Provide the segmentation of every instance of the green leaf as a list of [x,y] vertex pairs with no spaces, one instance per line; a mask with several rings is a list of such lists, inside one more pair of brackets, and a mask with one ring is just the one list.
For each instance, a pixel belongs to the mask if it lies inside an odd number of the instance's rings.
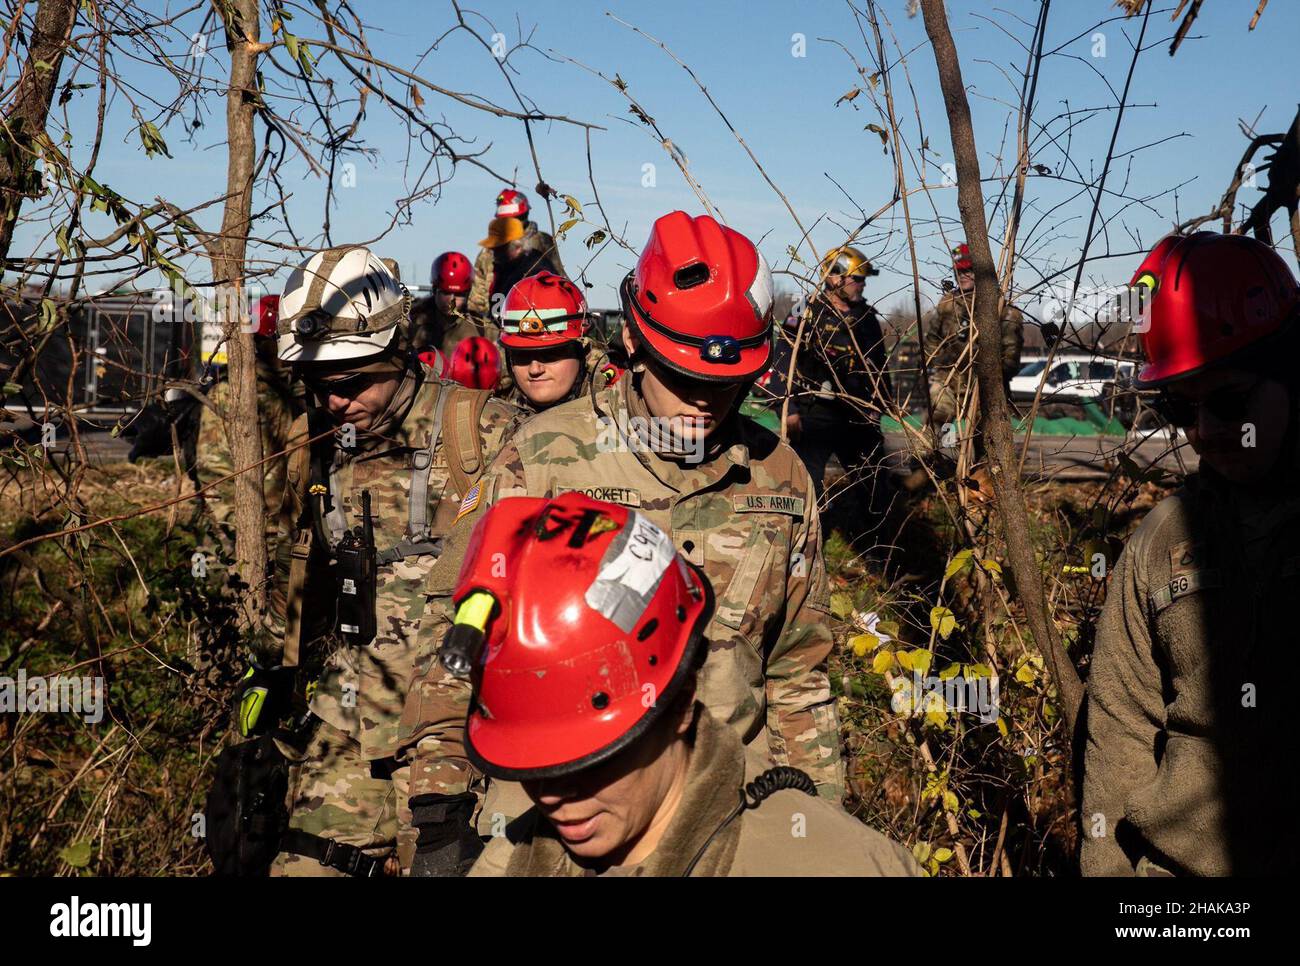
[[952,859],[954,852],[950,849],[945,847],[941,847],[934,850],[933,859],[937,862],[941,864]]
[[831,611],[832,615],[841,620],[847,620],[851,617],[853,610],[853,601],[849,594],[842,592],[837,592],[832,594],[831,599]]
[[61,860],[73,868],[84,868],[88,866],[92,853],[90,841],[83,840],[72,844],[61,850],[59,854]]
[[948,565],[945,571],[944,579],[947,580],[960,573],[970,565],[972,560],[972,550],[966,549],[955,555]]
[[283,33],[283,39],[287,50],[291,58],[296,61],[299,59],[299,46],[296,36],[285,30]]

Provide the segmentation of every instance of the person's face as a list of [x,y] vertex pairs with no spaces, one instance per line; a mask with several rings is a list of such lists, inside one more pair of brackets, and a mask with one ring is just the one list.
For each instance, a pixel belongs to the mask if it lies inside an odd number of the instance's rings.
[[[651,416],[667,422],[670,433],[685,445],[701,442],[719,427],[730,412],[742,388],[742,383],[714,383],[691,379],[647,359],[640,383],[640,391]],[[630,355],[635,354],[637,341],[629,326],[623,329],[624,344]]]
[[1170,422],[1184,428],[1190,444],[1203,461],[1228,480],[1240,484],[1250,484],[1262,481],[1276,465],[1289,422],[1289,394],[1283,383],[1243,370],[1229,369],[1204,373],[1176,383],[1166,389],[1164,407]]
[[853,275],[842,275],[834,273],[829,273],[826,280],[826,287],[831,293],[848,302],[854,302],[862,299],[865,286],[865,278]]
[[445,292],[438,289],[435,293],[435,303],[439,311],[445,315],[458,314],[464,314],[467,304],[468,296],[464,293]]
[[349,423],[361,431],[369,430],[387,409],[395,394],[399,383],[399,374],[395,372],[335,374],[319,379],[306,379],[308,386],[313,389],[333,421],[339,424]]
[[511,370],[516,384],[534,406],[540,408],[553,404],[566,397],[579,377],[581,366],[576,343],[570,343],[535,350],[509,349],[509,357]]
[[515,261],[523,255],[525,248],[525,243],[523,239],[518,239],[497,247],[493,250],[495,263],[507,263]]
[[958,289],[963,293],[969,293],[974,290],[975,282],[975,275],[972,267],[971,269],[960,269],[956,271],[956,276]]
[[523,782],[524,791],[555,829],[566,849],[584,864],[610,866],[641,863],[653,852],[678,807],[691,754],[686,738],[692,716],[688,710],[671,709],[672,722],[662,721],[613,759],[570,776]]

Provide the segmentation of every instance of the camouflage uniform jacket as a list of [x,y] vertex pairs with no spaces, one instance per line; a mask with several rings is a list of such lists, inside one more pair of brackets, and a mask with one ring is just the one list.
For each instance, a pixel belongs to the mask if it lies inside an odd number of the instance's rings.
[[[743,747],[734,733],[698,705],[695,733],[684,790],[676,810],[654,852],[638,865],[612,868],[600,874],[611,876],[680,877],[688,873],[698,877],[786,876],[920,876],[922,872],[909,852],[829,802],[812,798],[795,789],[781,789],[728,822],[742,785],[755,779],[771,765],[761,753]],[[504,835],[493,837],[469,874],[473,876],[580,876],[590,874],[572,859],[540,812],[533,808],[505,827]],[[790,834],[797,824],[803,834]],[[700,861],[690,866],[697,853]]]
[[[474,265],[474,277],[468,301],[468,311],[476,316],[494,318],[492,296],[498,289],[494,284],[494,262],[493,249],[483,248],[476,257]],[[545,257],[548,263],[537,270],[547,269],[566,276],[560,257],[557,244],[551,234],[539,231],[535,222],[528,222],[527,250]]]
[[[267,523],[268,553],[274,552],[270,542],[281,529],[280,512],[284,497],[287,468],[291,456],[285,452],[296,441],[291,432],[297,419],[304,410],[303,399],[294,390],[287,375],[278,367],[259,359],[257,366],[257,405],[264,457],[285,453],[263,463],[264,507]],[[206,486],[236,471],[224,425],[230,400],[229,384],[223,373],[207,394],[207,404],[201,407],[200,426],[196,449],[199,486]],[[231,478],[207,491],[202,499],[213,521],[220,525],[232,524],[235,479]]]
[[1082,810],[1082,870],[1085,875],[1132,875],[1142,859],[1174,872],[1211,876],[1281,874],[1300,865],[1295,837],[1282,832],[1300,809],[1300,786],[1293,763],[1300,748],[1282,671],[1294,653],[1296,596],[1300,589],[1300,500],[1293,491],[1252,497],[1204,470],[1147,515],[1114,567],[1097,634],[1089,678]]
[[[441,432],[433,443],[432,462],[428,472],[427,520],[433,540],[447,534],[464,496],[455,485],[457,471],[474,481],[497,451],[516,414],[512,407],[481,392],[438,381],[424,368],[408,374],[395,400],[397,418],[374,434],[358,433],[355,455],[328,440],[329,496],[335,511],[324,515],[331,542],[336,543],[343,529],[360,525],[362,491],[369,491],[375,543],[380,554],[408,539],[410,496],[419,455],[429,446],[442,394],[447,393]],[[311,712],[359,742],[364,758],[377,759],[394,755],[397,728],[407,688],[420,655],[438,644],[428,633],[426,580],[437,558],[428,552],[378,565],[376,594],[377,634],[366,647],[343,644],[334,629],[337,581],[329,555],[313,543],[300,600],[302,664],[314,670],[322,653],[328,655],[310,701]],[[311,458],[295,459],[289,468],[288,493],[300,537],[311,527]],[[288,603],[287,561],[281,553],[273,616],[283,619]],[[475,427],[471,414],[481,406],[481,415]],[[474,432],[481,438],[481,451],[476,452]],[[299,421],[306,433],[307,417]],[[455,452],[446,443],[456,440]]]
[[[490,502],[513,495],[552,496],[576,489],[594,498],[633,507],[667,531],[688,561],[703,568],[716,593],[715,611],[706,633],[711,651],[699,679],[699,696],[717,718],[775,762],[795,765],[810,774],[827,797],[841,798],[844,780],[837,712],[830,693],[827,662],[832,646],[827,617],[828,583],[821,551],[821,531],[811,480],[795,453],[772,434],[737,415],[722,429],[724,448],[715,457],[697,465],[674,462],[649,452],[629,431],[629,417],[642,405],[630,378],[603,390],[548,410],[522,423],[484,476],[482,503],[459,524],[453,538],[461,554],[471,526]],[[451,592],[456,573],[448,568],[436,593]],[[412,733],[419,734],[419,722],[411,721]]]
[[438,310],[434,297],[430,296],[412,304],[411,343],[422,351],[430,347],[439,350],[448,360],[462,340],[472,336],[478,336],[486,338],[495,344],[498,340],[499,330],[495,324],[484,317],[470,313],[465,315],[445,315]]
[[[969,339],[970,316],[973,306],[973,292],[968,296],[956,290],[945,294],[925,319],[923,343],[931,380],[946,380],[965,350]],[[1008,380],[1018,372],[1020,367],[1020,356],[1024,341],[1022,312],[1008,304],[1003,315],[1001,364],[1003,380]]]

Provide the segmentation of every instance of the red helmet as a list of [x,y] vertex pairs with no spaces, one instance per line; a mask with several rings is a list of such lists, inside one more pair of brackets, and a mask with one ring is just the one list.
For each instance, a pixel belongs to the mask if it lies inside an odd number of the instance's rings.
[[625,278],[620,289],[625,319],[633,325],[647,351],[659,362],[696,379],[724,382],[742,381],[766,370],[772,353],[771,336],[773,286],[769,267],[750,239],[704,215],[694,219],[680,210],[658,218],[634,271]]
[[448,365],[446,357],[436,348],[430,347],[417,352],[417,356],[420,362],[431,370],[440,378],[451,378],[447,373]]
[[677,553],[670,536],[640,513],[572,491],[554,499],[519,497],[502,499],[475,525],[454,596],[459,629],[472,622],[478,631],[480,667],[475,667],[476,699],[467,722],[466,743],[469,760],[488,775],[509,780],[544,778],[570,773],[606,760],[638,738],[667,707],[695,668],[711,602],[706,582]]
[[258,299],[257,306],[258,325],[256,335],[262,337],[275,337],[277,333],[277,326],[279,314],[280,295],[263,295]]
[[500,354],[496,346],[489,340],[481,336],[470,336],[458,343],[445,367],[445,377],[473,389],[494,389],[499,381],[500,371]]
[[1130,284],[1132,288],[1145,288],[1147,324],[1140,336],[1148,362],[1136,377],[1139,385],[1150,387],[1192,375],[1284,330],[1300,316],[1300,287],[1286,264],[1270,246],[1248,236],[1198,232],[1187,236],[1169,235],[1158,242],[1139,267]]
[[496,199],[496,218],[512,217],[519,218],[526,221],[530,211],[530,207],[527,197],[521,192],[511,189],[506,189],[499,193]]
[[968,243],[962,242],[953,248],[951,253],[953,259],[954,269],[958,271],[964,271],[973,269],[973,263],[971,259],[969,247]]
[[470,292],[473,281],[473,269],[470,261],[464,254],[457,252],[446,252],[437,257],[433,264],[431,274],[431,283],[434,290],[439,291],[462,294]]
[[590,327],[590,320],[582,293],[574,283],[560,275],[545,271],[521,280],[509,290],[503,307],[501,331],[501,343],[510,348],[526,349],[548,347],[583,338]]

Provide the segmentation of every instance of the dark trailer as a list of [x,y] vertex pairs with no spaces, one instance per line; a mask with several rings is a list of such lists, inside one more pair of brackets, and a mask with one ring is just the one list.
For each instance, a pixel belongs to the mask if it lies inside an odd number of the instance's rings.
[[151,292],[105,294],[57,305],[68,316],[57,321],[48,340],[49,326],[42,324],[42,298],[38,295],[0,302],[0,379],[10,384],[18,367],[39,347],[35,365],[29,365],[17,391],[5,393],[4,406],[10,417],[23,422],[62,422],[69,412],[90,426],[105,428],[134,414],[150,402],[160,398],[166,381],[189,378],[193,371],[194,324],[181,312],[173,311],[169,292],[160,299]]

